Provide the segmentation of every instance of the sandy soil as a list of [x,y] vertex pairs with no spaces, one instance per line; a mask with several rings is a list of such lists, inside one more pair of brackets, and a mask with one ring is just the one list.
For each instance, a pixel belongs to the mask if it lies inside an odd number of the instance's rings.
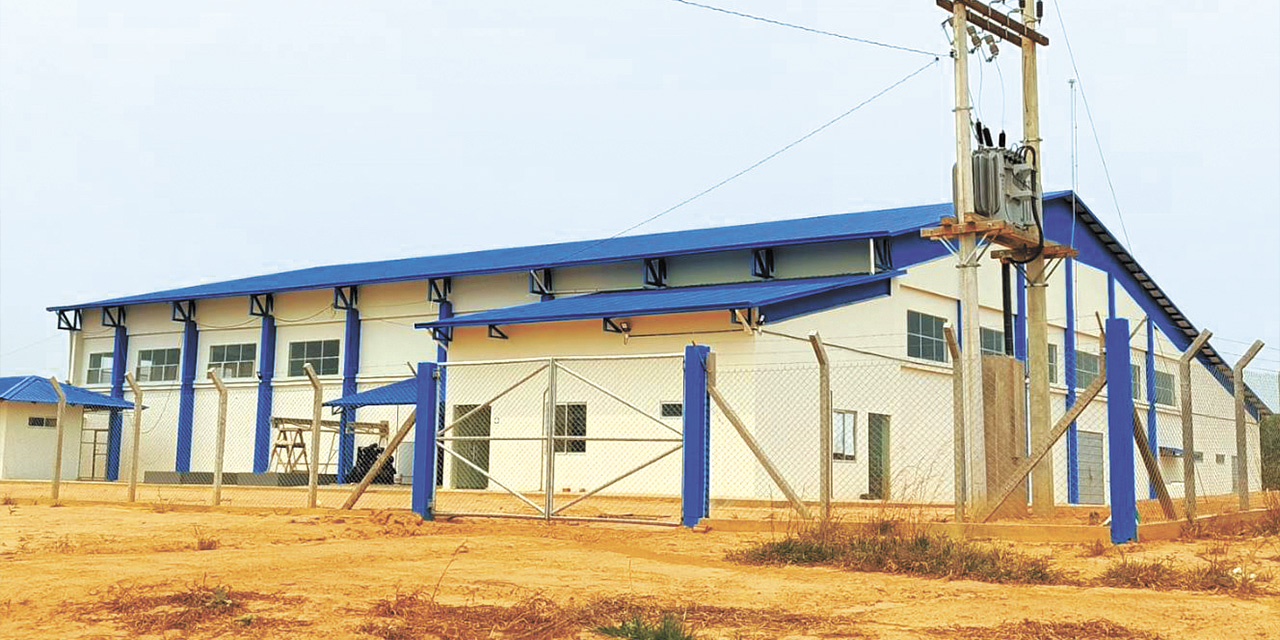
[[[1280,592],[1273,581],[1269,594],[1248,599],[1216,594],[1063,586],[1013,586],[848,572],[824,568],[742,566],[723,560],[725,552],[763,536],[639,526],[472,520],[424,524],[409,513],[298,515],[187,512],[140,506],[38,506],[25,504],[0,507],[0,638],[136,638],[96,605],[124,588],[159,593],[202,583],[273,595],[251,611],[281,626],[233,632],[244,637],[371,638],[357,631],[375,601],[419,590],[448,605],[512,604],[538,595],[565,606],[606,598],[621,598],[676,610],[693,605],[712,605],[739,612],[701,630],[700,638],[936,638],[960,635],[945,629],[954,625],[989,627],[1007,622],[1104,620],[1169,638],[1280,638]],[[1079,546],[1022,545],[1086,576],[1098,572],[1112,557],[1088,557]],[[1280,541],[1274,538],[1232,543],[1234,552],[1250,558],[1252,568],[1280,575]],[[1208,553],[1216,541],[1147,543],[1129,552],[1142,556],[1191,557]],[[196,630],[143,637],[213,637],[218,634]],[[195,550],[197,537],[217,539],[218,549]]]

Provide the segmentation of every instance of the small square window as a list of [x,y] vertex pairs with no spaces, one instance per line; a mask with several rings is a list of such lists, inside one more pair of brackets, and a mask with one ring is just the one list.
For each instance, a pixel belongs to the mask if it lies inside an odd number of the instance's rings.
[[209,368],[217,371],[224,379],[243,378],[249,378],[253,376],[253,367],[255,360],[256,345],[252,343],[246,344],[224,345],[212,346],[210,352]]
[[298,342],[290,343],[288,370],[290,376],[305,376],[304,364],[310,363],[317,375],[336,375],[339,371],[339,339]]
[[663,402],[660,407],[660,414],[662,418],[679,418],[683,417],[683,402]]
[[28,419],[28,426],[35,428],[55,428],[57,425],[57,419],[54,417],[48,417],[30,416]]
[[563,404],[556,406],[554,432],[555,432],[554,449],[555,453],[585,453],[586,449],[586,436],[586,426],[587,413],[585,404]]
[[180,349],[176,348],[169,349],[152,349],[139,351],[136,375],[139,382],[177,381],[178,377],[178,372],[180,356]]
[[89,361],[86,376],[86,384],[108,384],[111,382],[112,372],[113,354],[110,352],[94,353],[89,355]]
[[856,459],[856,441],[857,413],[852,411],[835,410],[832,417],[832,434],[833,438],[832,459],[839,461],[851,461]]
[[1005,348],[1003,331],[981,328],[980,330],[981,350],[983,354],[990,355],[1006,355]]
[[1100,360],[1097,354],[1077,350],[1075,353],[1076,384],[1077,388],[1087,388],[1097,379],[1100,369]]
[[947,362],[947,351],[944,334],[945,319],[908,310],[908,323],[907,342],[908,356],[938,362]]

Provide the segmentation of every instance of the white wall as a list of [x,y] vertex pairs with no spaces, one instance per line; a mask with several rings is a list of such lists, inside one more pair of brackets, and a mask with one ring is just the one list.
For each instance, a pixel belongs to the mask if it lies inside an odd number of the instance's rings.
[[[32,427],[28,425],[28,418],[34,416],[52,418],[57,416],[57,407],[53,405],[27,403],[3,402],[0,406],[0,426],[4,427],[3,442],[0,446],[0,479],[51,479],[55,456],[56,428]],[[74,480],[77,476],[80,434],[83,411],[78,407],[67,407],[64,416],[62,456],[61,466],[63,479]]]

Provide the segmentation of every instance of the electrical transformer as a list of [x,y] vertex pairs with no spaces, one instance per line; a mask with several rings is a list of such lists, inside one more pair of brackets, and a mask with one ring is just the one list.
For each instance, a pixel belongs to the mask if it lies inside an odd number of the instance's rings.
[[997,147],[984,147],[974,152],[972,156],[972,170],[974,185],[974,209],[976,214],[990,218],[1003,219],[1020,228],[1034,227],[1035,223],[1033,165],[1025,160],[1025,155],[1008,149]]

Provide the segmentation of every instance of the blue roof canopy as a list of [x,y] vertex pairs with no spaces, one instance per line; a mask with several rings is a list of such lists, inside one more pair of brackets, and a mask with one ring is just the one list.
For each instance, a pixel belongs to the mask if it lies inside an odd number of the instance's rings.
[[847,275],[797,279],[758,281],[728,284],[594,293],[457,316],[448,319],[415,324],[416,328],[521,324],[744,309],[759,309],[766,321],[775,322],[820,310],[888,294],[890,280],[902,271],[889,271],[870,275]]
[[326,406],[352,409],[367,406],[412,405],[417,404],[417,378],[409,378],[404,380],[361,392],[348,395],[323,403]]
[[[50,380],[37,376],[24,376],[0,377],[0,401],[46,404],[58,404],[58,397]],[[69,384],[61,383],[62,390],[66,397],[67,404],[92,409],[131,409],[135,406],[130,402]]]
[[444,255],[316,267],[91,302],[50,307],[49,311],[146,304],[401,281],[637,260],[645,258],[717,252],[732,250],[836,242],[906,234],[936,223],[952,211],[951,203],[945,203],[856,213],[850,213],[729,226],[522,247],[487,250]]

